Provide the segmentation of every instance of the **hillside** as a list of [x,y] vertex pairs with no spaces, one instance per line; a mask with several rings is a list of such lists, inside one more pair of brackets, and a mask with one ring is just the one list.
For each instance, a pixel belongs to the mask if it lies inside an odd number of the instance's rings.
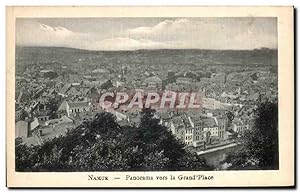
[[17,70],[21,70],[25,66],[37,64],[41,65],[49,63],[54,63],[71,67],[76,67],[78,63],[80,66],[91,65],[104,65],[102,66],[113,65],[134,64],[151,66],[160,65],[192,65],[196,67],[200,67],[204,65],[226,65],[246,67],[271,66],[277,66],[277,50],[266,49],[244,50],[197,50],[193,49],[179,50],[174,49],[156,50],[117,51],[93,51],[59,47],[16,47],[16,64]]

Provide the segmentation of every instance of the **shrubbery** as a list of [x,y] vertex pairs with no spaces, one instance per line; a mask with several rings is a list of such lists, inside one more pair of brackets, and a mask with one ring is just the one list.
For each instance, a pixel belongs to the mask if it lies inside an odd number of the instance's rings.
[[154,111],[144,111],[139,126],[119,126],[114,117],[111,113],[102,113],[98,114],[93,121],[84,123],[62,137],[56,138],[39,146],[28,147],[24,145],[16,145],[16,170],[19,171],[136,171],[161,171],[166,170],[170,171],[175,170],[211,170],[212,168],[207,165],[204,159],[196,155],[185,150],[183,145],[177,140],[167,128],[159,124],[159,120],[154,118]]

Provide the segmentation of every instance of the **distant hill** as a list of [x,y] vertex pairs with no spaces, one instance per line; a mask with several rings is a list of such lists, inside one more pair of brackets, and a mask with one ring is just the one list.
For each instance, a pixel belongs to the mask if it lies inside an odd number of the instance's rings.
[[37,64],[43,65],[45,63],[57,63],[61,65],[65,65],[70,66],[78,64],[85,65],[91,65],[95,64],[106,65],[134,64],[147,65],[193,65],[197,66],[206,65],[235,65],[247,67],[260,66],[277,66],[277,50],[265,48],[250,50],[211,50],[189,49],[170,49],[123,51],[93,51],[70,48],[58,47],[16,47],[16,67],[24,67],[28,65]]

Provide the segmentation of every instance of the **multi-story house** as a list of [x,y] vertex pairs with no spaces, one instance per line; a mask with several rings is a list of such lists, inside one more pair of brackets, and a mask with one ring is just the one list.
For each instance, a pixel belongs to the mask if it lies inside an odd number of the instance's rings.
[[58,111],[63,110],[65,110],[67,112],[67,116],[69,117],[76,114],[77,113],[89,111],[91,111],[91,103],[87,101],[71,102],[65,101],[59,106]]

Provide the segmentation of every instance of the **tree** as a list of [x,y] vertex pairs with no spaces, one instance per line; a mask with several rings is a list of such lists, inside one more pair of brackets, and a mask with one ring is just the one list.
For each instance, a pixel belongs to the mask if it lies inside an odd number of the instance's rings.
[[58,95],[57,97],[54,97],[49,100],[47,104],[48,105],[46,105],[50,112],[50,119],[54,119],[57,118],[56,111],[57,111],[59,106],[57,105],[61,103],[61,99]]
[[257,112],[257,116],[253,130],[246,130],[242,135],[240,140],[241,146],[239,150],[232,153],[228,155],[224,162],[230,163],[231,166],[227,169],[278,169],[279,165],[278,138],[278,107],[277,103],[266,102],[259,105]]
[[34,171],[135,171],[188,170],[209,170],[211,169],[202,158],[185,150],[183,145],[177,140],[167,128],[159,124],[159,120],[155,118],[155,112],[151,110],[145,110],[142,114],[141,123],[137,126],[121,126],[116,122],[116,118],[111,113],[98,113],[93,121],[87,121],[65,135],[46,142],[40,146],[35,146],[36,150],[27,155],[23,150],[25,148],[28,153],[32,147],[27,147],[23,145],[16,146],[16,167],[21,171],[28,168]]
[[226,117],[228,121],[227,122],[227,126],[228,128],[231,124],[234,118],[234,114],[232,112],[228,111],[226,114]]
[[15,156],[16,155],[15,160],[16,158],[16,171],[28,171],[32,170],[32,169],[37,162],[38,164],[38,156],[37,151],[39,147],[29,147],[25,145],[21,144],[20,144],[16,146]]

